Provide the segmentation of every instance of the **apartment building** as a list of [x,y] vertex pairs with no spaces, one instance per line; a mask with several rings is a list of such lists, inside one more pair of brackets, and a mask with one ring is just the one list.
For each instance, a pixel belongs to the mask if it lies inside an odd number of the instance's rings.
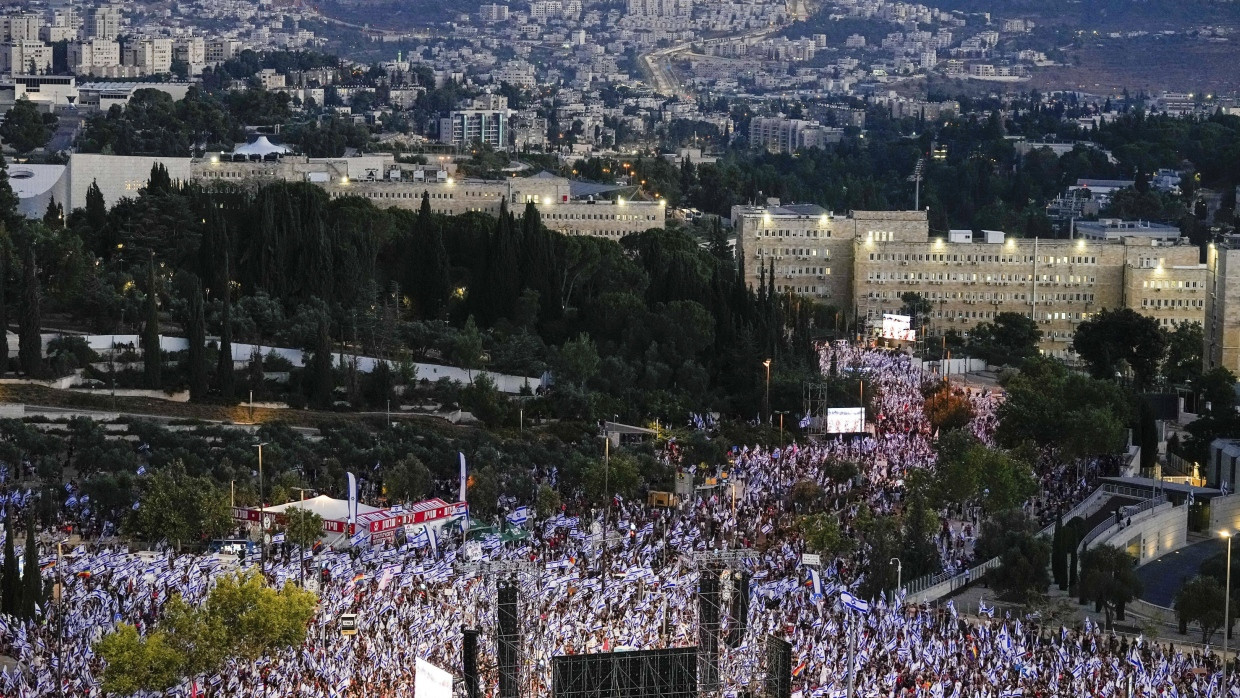
[[85,15],[83,27],[83,37],[107,40],[115,40],[120,36],[121,18],[121,12],[119,7],[106,5],[89,9]]
[[98,38],[77,42],[67,43],[67,60],[70,70],[79,75],[104,75],[106,70],[121,65],[121,51],[119,42]]
[[43,17],[40,13],[30,12],[23,12],[15,14],[0,16],[0,39],[9,42],[32,41],[41,41],[40,32],[43,22]]
[[1202,321],[1206,315],[1207,269],[1198,262],[1198,249],[1187,242],[1134,237],[1101,240],[1069,239],[1012,239],[997,231],[988,231],[976,238],[972,231],[952,231],[947,237],[931,238],[925,211],[855,212],[843,217],[812,205],[733,208],[739,254],[744,256],[747,281],[754,286],[773,263],[776,290],[815,296],[842,309],[854,311],[859,319],[876,319],[903,306],[901,294],[915,291],[931,302],[930,326],[964,332],[1002,312],[1019,312],[1037,320],[1044,334],[1042,350],[1059,355],[1069,349],[1077,324],[1103,309],[1129,307],[1167,327],[1180,322]]
[[773,152],[794,152],[798,150],[817,147],[822,148],[830,144],[841,142],[843,135],[843,129],[824,126],[815,121],[811,121],[773,117],[754,117],[750,123],[750,146],[756,148],[764,148]]
[[241,52],[242,48],[242,44],[239,40],[231,39],[214,39],[206,42],[206,53],[205,58],[207,63],[211,65],[217,65],[233,58]]
[[125,45],[122,52],[122,63],[127,66],[137,67],[143,75],[170,74],[173,55],[173,40],[169,38],[142,38]]
[[466,147],[475,143],[488,145],[497,150],[507,150],[509,146],[508,121],[509,115],[508,109],[466,109],[454,111],[440,120],[440,142],[460,147]]
[[183,37],[175,40],[173,48],[173,59],[184,62],[188,67],[189,76],[199,76],[206,64],[206,40],[201,37]]
[[0,72],[9,75],[42,75],[51,73],[53,54],[53,47],[37,39],[32,40],[14,40],[0,44]]
[[1203,363],[1206,370],[1222,366],[1240,376],[1240,236],[1232,235],[1210,245],[1207,251],[1206,306],[1205,310]]

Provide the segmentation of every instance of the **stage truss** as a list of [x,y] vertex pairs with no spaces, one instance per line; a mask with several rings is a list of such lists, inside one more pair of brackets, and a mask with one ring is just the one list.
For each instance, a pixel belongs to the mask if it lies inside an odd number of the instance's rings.
[[804,401],[803,414],[809,418],[808,423],[804,430],[805,434],[812,439],[819,440],[826,437],[827,411],[830,406],[828,383],[806,383],[803,392]]

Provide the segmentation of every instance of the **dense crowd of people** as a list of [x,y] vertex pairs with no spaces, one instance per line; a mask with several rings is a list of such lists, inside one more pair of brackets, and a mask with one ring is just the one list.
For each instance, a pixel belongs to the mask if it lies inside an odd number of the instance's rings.
[[[764,638],[775,635],[793,644],[793,690],[817,698],[845,695],[850,633],[854,635],[856,695],[1008,698],[1016,696],[1132,695],[1130,685],[1149,695],[1203,695],[1217,688],[1219,663],[1213,655],[1179,651],[1152,643],[1123,641],[1096,628],[1047,628],[1028,618],[971,618],[951,605],[906,604],[902,595],[882,596],[864,613],[839,603],[840,593],[859,588],[869,562],[863,549],[827,560],[810,576],[788,491],[798,482],[814,481],[847,532],[863,504],[877,515],[901,510],[907,473],[935,465],[934,433],[923,412],[922,384],[928,378],[906,355],[847,347],[825,347],[822,358],[825,373],[846,369],[864,376],[877,398],[874,432],[788,446],[736,445],[725,468],[743,487],[707,489],[676,507],[658,508],[617,498],[602,512],[526,520],[527,539],[504,543],[496,536],[463,542],[459,533],[401,539],[400,544],[313,553],[310,563],[321,603],[304,645],[252,660],[232,659],[216,674],[188,678],[175,693],[236,698],[289,696],[386,698],[412,694],[417,657],[462,676],[462,628],[480,629],[479,666],[485,696],[497,695],[496,586],[519,584],[522,696],[550,695],[553,657],[569,654],[695,646],[699,641],[698,577],[720,572],[701,561],[707,551],[744,550],[740,566],[753,577],[743,635],[732,603],[721,603],[721,634],[736,640],[720,643],[719,676],[725,696],[756,691],[764,673]],[[38,622],[0,618],[0,654],[15,657],[18,668],[0,670],[0,696],[98,696],[103,666],[91,645],[120,622],[146,631],[159,621],[161,605],[174,594],[198,604],[208,592],[214,577],[232,572],[238,562],[215,555],[142,552],[89,543],[67,552],[49,572],[65,582],[62,600],[41,611]],[[1084,495],[1090,471],[1048,460],[1037,465],[1043,493],[1026,507],[1034,514]],[[943,527],[936,541],[945,570],[967,568],[979,523],[971,510],[940,511]],[[969,428],[984,442],[992,437],[999,394],[974,390],[969,393],[975,414]],[[263,572],[273,584],[298,581],[303,574],[299,552],[269,555]],[[338,616],[355,612],[360,624],[357,636],[341,637]],[[481,560],[512,562],[482,575],[466,563]],[[840,462],[855,463],[856,475],[838,479]],[[736,591],[725,574],[724,599]]]

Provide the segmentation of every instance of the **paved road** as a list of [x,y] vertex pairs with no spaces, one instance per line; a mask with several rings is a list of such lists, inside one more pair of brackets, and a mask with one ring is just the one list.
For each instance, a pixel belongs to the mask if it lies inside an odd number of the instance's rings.
[[1195,575],[1203,561],[1226,550],[1225,542],[1218,539],[1210,539],[1184,547],[1180,550],[1168,554],[1136,569],[1144,588],[1141,598],[1149,603],[1171,608],[1176,593],[1185,579]]

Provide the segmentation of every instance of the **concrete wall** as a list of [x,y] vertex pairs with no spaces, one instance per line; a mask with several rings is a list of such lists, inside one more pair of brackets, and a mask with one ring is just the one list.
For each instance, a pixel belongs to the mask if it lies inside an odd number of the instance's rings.
[[1210,531],[1230,530],[1234,531],[1240,529],[1240,494],[1234,494],[1222,497],[1216,497],[1210,500]]
[[[417,379],[434,382],[444,378],[467,384],[474,378],[485,375],[495,382],[497,389],[501,392],[516,394],[526,387],[533,390],[541,385],[541,378],[503,374],[485,371],[470,372],[460,368],[434,364],[416,363]],[[254,351],[259,350],[264,356],[273,352],[288,360],[296,367],[304,367],[304,352],[297,349],[234,343],[232,349],[234,362],[247,362]],[[85,337],[89,346],[96,352],[108,352],[112,346],[130,344],[136,347],[139,341],[139,335],[97,335]],[[161,349],[170,352],[183,351],[189,346],[186,338],[161,336]],[[365,373],[372,371],[378,362],[378,358],[358,356],[358,369]],[[353,356],[336,353],[332,356],[334,363],[339,364],[343,355],[346,361],[351,360]],[[46,335],[45,339],[55,337],[59,335]],[[389,362],[394,368],[395,362]]]
[[1188,527],[1187,517],[1188,509],[1184,506],[1175,506],[1170,503],[1165,503],[1149,511],[1132,517],[1132,523],[1123,527],[1114,527],[1099,537],[1092,543],[1091,547],[1104,544],[1124,548],[1137,557],[1139,566],[1185,546]]
[[68,169],[68,205],[65,212],[85,206],[86,193],[92,182],[97,182],[103,195],[105,203],[109,208],[115,205],[121,198],[137,196],[139,191],[147,185],[151,170],[155,163],[162,163],[168,170],[172,180],[187,182],[191,180],[191,162],[189,158],[155,157],[132,156],[120,157],[98,154],[74,153],[71,158]]

